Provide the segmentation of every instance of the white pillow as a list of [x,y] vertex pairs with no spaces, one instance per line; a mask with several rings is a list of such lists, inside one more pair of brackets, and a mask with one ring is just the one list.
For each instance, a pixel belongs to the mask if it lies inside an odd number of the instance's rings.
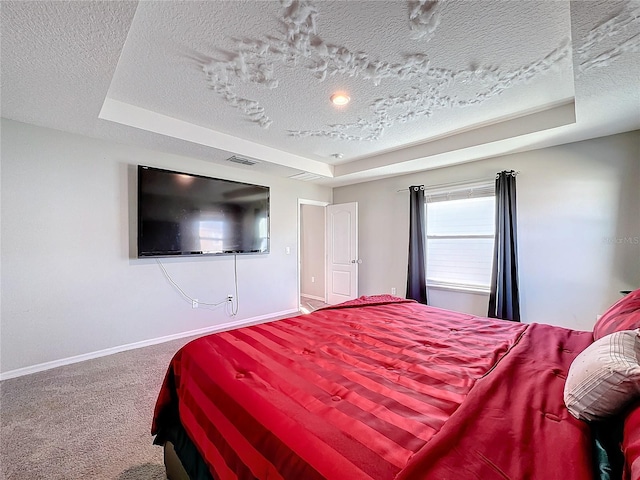
[[634,398],[640,398],[640,329],[615,332],[603,337],[592,344],[575,358],[570,367],[564,391],[564,401],[569,411],[574,417],[584,420],[599,420],[618,413]]

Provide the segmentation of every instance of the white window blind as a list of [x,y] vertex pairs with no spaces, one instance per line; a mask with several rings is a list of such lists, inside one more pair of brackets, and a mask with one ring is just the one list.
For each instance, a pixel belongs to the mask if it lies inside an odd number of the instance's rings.
[[446,191],[425,192],[426,203],[427,247],[426,271],[428,285],[484,291],[488,291],[490,284],[494,241],[495,205],[494,186],[489,184]]

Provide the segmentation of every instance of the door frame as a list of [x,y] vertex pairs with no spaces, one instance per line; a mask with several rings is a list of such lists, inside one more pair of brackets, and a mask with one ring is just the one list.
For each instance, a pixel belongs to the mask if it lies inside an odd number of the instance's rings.
[[[326,207],[331,204],[331,202],[320,201],[298,198],[297,213],[297,290],[297,294],[298,310],[302,307],[301,300],[301,258],[302,254],[301,249],[301,228],[302,224],[301,219],[301,211],[302,205],[311,205],[323,207],[324,213],[324,227],[325,231],[324,234],[326,238]],[[325,274],[324,295],[324,301],[326,304],[327,298],[327,282],[326,278],[327,262],[327,251],[326,240],[323,255],[323,261]]]

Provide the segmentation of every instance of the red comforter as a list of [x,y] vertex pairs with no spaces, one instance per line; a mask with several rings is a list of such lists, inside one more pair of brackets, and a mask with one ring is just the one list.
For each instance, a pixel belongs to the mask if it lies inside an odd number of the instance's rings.
[[572,359],[592,341],[591,334],[541,325],[529,325],[475,317],[384,296],[366,298],[302,316],[203,337],[184,346],[173,358],[156,404],[152,433],[156,434],[175,412],[216,478],[321,479],[536,479],[592,479],[588,427],[568,414],[562,399],[564,379]]

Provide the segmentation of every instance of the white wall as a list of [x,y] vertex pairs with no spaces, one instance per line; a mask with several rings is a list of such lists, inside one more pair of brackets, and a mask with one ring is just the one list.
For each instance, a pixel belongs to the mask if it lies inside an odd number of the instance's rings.
[[[27,125],[2,119],[1,250],[1,346],[0,371],[4,372],[147,340],[209,327],[232,321],[297,310],[297,198],[331,202],[331,188],[211,164],[203,161],[136,148]],[[143,164],[271,186],[271,254],[237,256],[240,307],[238,317],[231,319],[223,307],[193,309],[166,280],[154,259],[133,259],[131,234],[135,231],[135,164]],[[161,260],[172,277],[187,293],[203,302],[217,302],[234,292],[233,256]],[[286,246],[291,247],[291,254],[285,255]]]
[[[359,201],[359,229],[361,266],[359,277],[361,294],[389,293],[394,286],[400,295],[405,291],[408,236],[408,192],[397,192],[414,184],[435,185],[444,183],[493,178],[497,172],[506,169],[517,170],[519,264],[522,315],[525,322],[542,322],[583,330],[591,330],[597,316],[620,297],[619,290],[640,288],[640,135],[640,131],[512,155],[334,189],[334,202]],[[488,297],[431,289],[429,295],[433,305],[485,315]]]
[[[170,285],[153,259],[133,259],[130,253],[135,222],[135,164],[144,164],[271,186],[271,254],[238,257],[240,320],[291,311],[297,309],[296,260],[298,198],[332,202],[332,189],[216,165],[194,159],[150,151],[18,123],[2,119],[0,278],[0,373],[233,321],[223,309],[193,309]],[[402,295],[406,284],[408,193],[396,191],[416,183],[433,184],[489,178],[502,169],[519,169],[518,188],[521,290],[524,321],[552,323],[578,329],[590,329],[597,315],[619,297],[618,290],[640,287],[640,245],[632,240],[640,238],[640,131],[336,189],[333,193],[335,203],[358,201],[360,218],[360,294],[388,292],[395,286]],[[182,288],[201,301],[219,301],[233,291],[233,257],[209,257],[193,259],[164,259],[163,264]],[[485,314],[486,297],[432,290],[430,294],[433,305]]]

